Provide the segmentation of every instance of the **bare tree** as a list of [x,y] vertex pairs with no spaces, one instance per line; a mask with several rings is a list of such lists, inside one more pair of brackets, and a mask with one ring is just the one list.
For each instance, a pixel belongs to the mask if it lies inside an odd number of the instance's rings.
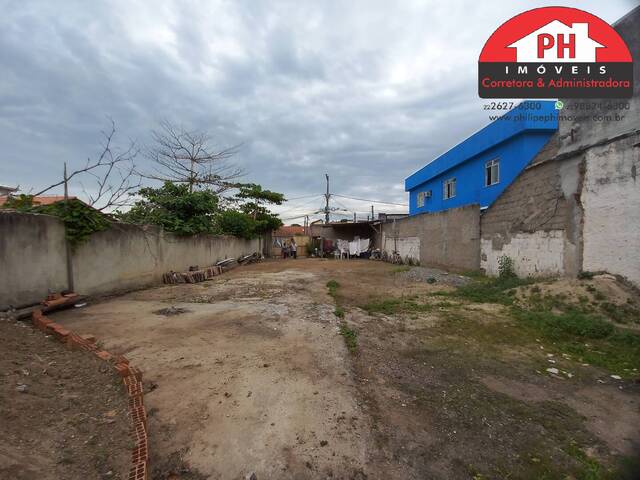
[[141,185],[141,177],[136,172],[135,160],[139,152],[135,142],[131,141],[126,149],[120,151],[112,146],[116,130],[114,121],[110,119],[111,127],[109,131],[103,131],[102,151],[96,160],[87,159],[85,166],[68,174],[65,162],[63,179],[32,195],[37,196],[64,184],[66,194],[69,181],[75,177],[90,176],[95,182],[95,186],[89,194],[81,181],[80,183],[90,206],[101,211],[122,207],[131,204],[131,196]]
[[228,159],[238,152],[240,145],[235,146],[218,151],[211,146],[212,139],[206,132],[198,131],[188,131],[182,127],[178,127],[166,120],[161,122],[160,129],[152,132],[154,145],[147,150],[146,154],[155,164],[153,174],[143,174],[146,178],[177,183],[188,184],[190,193],[196,187],[206,187],[218,193],[234,188],[235,184],[234,180],[244,175],[244,170],[228,163]]

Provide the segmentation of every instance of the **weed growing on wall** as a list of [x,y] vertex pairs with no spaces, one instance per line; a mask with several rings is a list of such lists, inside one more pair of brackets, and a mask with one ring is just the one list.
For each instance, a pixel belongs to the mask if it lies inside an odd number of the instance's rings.
[[66,237],[74,248],[84,242],[94,233],[108,229],[111,224],[108,217],[99,211],[76,199],[71,199],[67,201],[61,201],[48,205],[33,205],[33,197],[29,195],[21,195],[18,197],[11,197],[2,207],[14,209],[21,212],[46,214],[58,217],[64,222],[65,227]]
[[498,266],[499,276],[502,278],[509,278],[516,277],[514,261],[512,258],[506,255],[502,255],[498,260]]

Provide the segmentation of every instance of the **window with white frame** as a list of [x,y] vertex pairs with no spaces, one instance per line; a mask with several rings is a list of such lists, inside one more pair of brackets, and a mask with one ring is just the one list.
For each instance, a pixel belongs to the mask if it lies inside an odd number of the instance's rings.
[[425,199],[425,197],[424,192],[418,192],[417,199],[417,207],[419,208],[424,207]]
[[485,165],[485,186],[490,186],[499,183],[499,159],[494,159],[489,161]]
[[456,193],[456,178],[452,178],[447,180],[443,183],[443,197],[445,200],[448,199],[455,197]]

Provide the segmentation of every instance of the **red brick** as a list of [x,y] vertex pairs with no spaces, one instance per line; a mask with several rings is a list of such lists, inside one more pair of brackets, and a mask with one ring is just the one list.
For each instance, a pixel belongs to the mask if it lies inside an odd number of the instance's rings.
[[116,363],[121,363],[128,364],[130,363],[128,359],[123,355],[120,355],[115,358]]
[[130,375],[129,367],[127,364],[121,363],[116,363],[115,367],[122,378],[126,377]]
[[47,326],[52,323],[53,323],[51,320],[44,316],[41,316],[41,317],[35,320],[34,323],[35,327],[44,332],[47,333]]
[[140,381],[142,381],[142,379],[143,375],[141,370],[136,367],[129,365],[129,370],[130,374],[134,376]]
[[[130,397],[134,397],[138,395],[142,395],[143,393],[143,389],[142,382],[141,382],[136,379],[135,378],[135,382],[129,384],[125,384],[127,388],[128,394]],[[129,378],[131,377],[127,377],[125,378]]]
[[55,336],[55,337],[64,342],[71,332],[69,330],[58,324],[54,324],[56,325],[53,328],[53,332]]
[[147,467],[147,461],[143,461],[137,463],[132,466],[129,473],[128,480],[148,480]]
[[148,459],[148,447],[146,443],[145,444],[134,447],[132,454],[132,463],[137,464],[141,462],[146,462]]
[[102,351],[98,351],[97,350],[96,355],[103,360],[108,361],[112,359],[112,355],[108,352],[103,350]]
[[130,409],[129,413],[131,417],[133,424],[135,425],[141,422],[146,426],[146,412],[145,407],[143,405]]
[[136,397],[130,397],[129,402],[129,409],[133,409],[143,405],[143,396],[138,396]]
[[45,330],[45,332],[48,334],[52,335],[55,333],[55,329],[59,327],[61,327],[62,326],[52,321],[51,321],[46,325]]

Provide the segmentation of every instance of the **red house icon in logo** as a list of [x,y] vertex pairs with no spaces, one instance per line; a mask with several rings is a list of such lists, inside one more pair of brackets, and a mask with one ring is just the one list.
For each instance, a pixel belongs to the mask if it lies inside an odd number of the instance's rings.
[[497,28],[489,38],[480,52],[478,64],[478,93],[481,98],[630,98],[633,94],[633,61],[628,46],[612,26],[598,17],[582,10],[566,7],[543,7],[526,11],[509,19]]
[[589,23],[575,23],[569,26],[557,19],[523,37],[517,41],[510,44],[507,48],[517,48],[517,62],[596,62],[596,49],[606,47],[590,38],[588,33]]

